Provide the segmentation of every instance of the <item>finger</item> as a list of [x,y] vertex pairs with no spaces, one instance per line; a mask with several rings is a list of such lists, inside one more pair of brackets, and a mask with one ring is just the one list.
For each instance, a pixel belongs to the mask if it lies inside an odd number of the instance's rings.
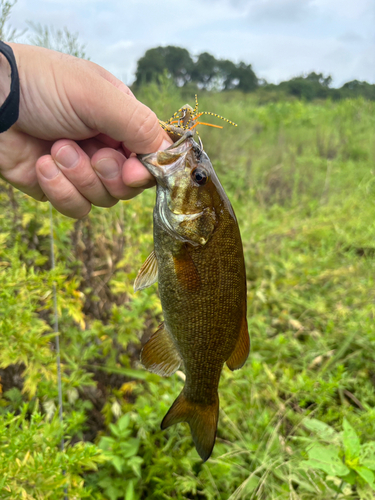
[[27,194],[38,200],[43,200],[44,194],[39,185],[35,170],[35,163],[39,157],[49,153],[50,149],[50,144],[45,141],[40,141],[23,133],[13,127],[0,135],[0,156],[1,160],[0,169],[2,177],[15,187]]
[[[103,148],[94,154],[91,160],[91,163],[95,171],[110,194],[117,199],[130,199],[141,193],[144,187],[131,187],[124,183],[122,175],[123,166],[127,163],[126,157],[118,151],[108,148]],[[149,176],[147,170],[142,167],[146,172],[147,179]]]
[[91,158],[96,152],[104,148],[110,148],[118,151],[126,157],[130,156],[131,152],[125,148],[123,148],[122,144],[118,141],[113,140],[102,134],[97,135],[99,136],[93,138],[81,141],[77,141],[77,143],[82,150]]
[[73,185],[64,175],[56,165],[54,161],[50,155],[45,155],[38,159],[36,166],[36,170],[39,184],[45,194],[51,203],[58,211],[67,216],[78,219],[82,218],[90,212],[91,204]]
[[[89,156],[73,141],[67,140],[60,140],[53,145],[51,151],[51,155],[56,164],[65,176],[76,188],[84,197],[96,206],[107,207],[113,206],[118,201],[110,195],[97,175],[92,167]],[[118,166],[119,174],[122,167]]]
[[69,97],[71,105],[81,120],[91,128],[109,136],[114,139],[123,142],[125,146],[135,153],[148,153],[156,151],[160,148],[163,138],[171,143],[166,133],[160,126],[156,115],[146,106],[133,97],[123,92],[99,75],[88,72],[81,75],[74,88],[70,87]]
[[108,147],[115,149],[119,148],[121,145],[121,141],[117,141],[103,134],[99,134],[94,138],[98,141],[103,145],[103,144]]
[[135,156],[131,156],[130,158],[126,160],[123,166],[122,173],[122,177],[124,184],[133,188],[143,188],[152,187],[155,183],[155,179]]

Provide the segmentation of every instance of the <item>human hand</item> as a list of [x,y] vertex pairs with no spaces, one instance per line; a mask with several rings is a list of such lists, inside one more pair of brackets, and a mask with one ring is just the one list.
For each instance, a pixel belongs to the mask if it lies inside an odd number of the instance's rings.
[[[132,153],[150,153],[168,147],[171,141],[159,125],[156,115],[148,108],[137,100],[126,86],[103,68],[91,62],[39,47],[11,43],[16,58],[20,80],[20,110],[18,122],[0,136],[0,175],[16,187],[35,198],[44,201],[48,199],[57,210],[70,217],[81,218],[89,212],[92,204],[104,207],[111,207],[120,199],[130,199],[155,183],[153,178]],[[8,64],[2,58],[0,64]]]

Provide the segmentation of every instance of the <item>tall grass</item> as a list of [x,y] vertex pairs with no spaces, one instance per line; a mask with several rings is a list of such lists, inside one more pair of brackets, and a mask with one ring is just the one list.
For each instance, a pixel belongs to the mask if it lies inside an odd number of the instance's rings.
[[[108,210],[94,208],[87,220],[75,223],[55,213],[55,232],[58,267],[52,274],[48,259],[48,221],[46,207],[3,185],[1,194],[0,243],[0,275],[2,295],[0,325],[1,425],[13,413],[31,421],[37,413],[42,424],[30,431],[30,445],[13,450],[12,461],[1,454],[0,474],[8,479],[1,484],[3,498],[60,498],[66,485],[72,498],[181,499],[305,499],[372,498],[371,487],[354,468],[348,476],[313,465],[309,450],[318,443],[327,451],[336,442],[340,460],[345,461],[345,446],[341,444],[344,417],[352,425],[363,446],[375,440],[375,330],[374,326],[375,142],[375,104],[363,100],[314,103],[295,101],[259,104],[253,96],[236,93],[203,93],[199,97],[199,109],[215,112],[239,124],[237,128],[224,124],[224,131],[201,127],[200,136],[236,212],[242,234],[247,269],[249,322],[252,344],[251,356],[243,369],[233,373],[224,368],[220,386],[221,407],[217,441],[212,458],[203,466],[192,444],[190,433],[184,424],[161,433],[159,423],[184,384],[178,373],[167,380],[145,372],[138,362],[140,346],[155,329],[162,316],[156,286],[133,295],[132,279],[152,248],[152,209],[155,197],[152,190]],[[44,470],[28,467],[30,457],[45,460],[46,450],[37,444],[52,433],[57,402],[52,342],[50,338],[51,286],[54,279],[58,282],[67,448],[63,454],[58,451],[59,433],[52,445],[56,467]],[[169,117],[183,104],[194,99],[167,85],[142,88],[138,97],[151,106],[163,120]],[[27,425],[22,425],[0,436],[7,449],[12,449],[16,433],[26,433]],[[56,479],[55,489],[41,488],[34,497],[35,476],[42,484],[47,475]],[[335,437],[328,442],[318,428]],[[61,473],[65,463],[70,463],[65,476]],[[15,458],[20,464],[15,475]]]

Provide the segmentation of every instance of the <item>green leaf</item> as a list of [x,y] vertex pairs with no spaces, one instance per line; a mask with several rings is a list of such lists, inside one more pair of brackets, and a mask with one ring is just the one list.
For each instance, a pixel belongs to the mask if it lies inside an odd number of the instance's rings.
[[332,442],[332,438],[338,437],[338,433],[329,425],[319,420],[315,419],[305,419],[302,424],[309,430],[317,434],[320,439],[330,441]]
[[350,460],[354,459],[359,458],[360,452],[361,447],[359,438],[355,431],[345,417],[343,423],[343,441],[346,457]]
[[130,458],[127,464],[134,472],[137,477],[141,478],[141,466],[143,462],[143,460],[141,457],[135,456],[131,458]]
[[375,471],[375,459],[365,458],[367,459],[360,460],[360,464],[373,471]]
[[131,378],[143,380],[147,380],[149,377],[149,372],[141,370],[137,370],[129,368],[107,367],[100,366],[96,365],[91,365],[95,368],[105,371],[109,373],[115,373],[126,376]]
[[125,500],[135,500],[134,485],[132,480],[131,479],[128,483],[125,496]]
[[137,454],[139,447],[140,442],[138,438],[130,438],[126,443],[122,443],[121,450],[122,448],[124,458],[128,458]]
[[125,430],[126,430],[129,425],[130,421],[130,416],[129,414],[125,414],[118,420],[117,425],[121,432]]
[[372,442],[366,443],[361,446],[361,449],[360,464],[370,469],[375,471],[375,443],[373,440]]
[[106,495],[108,496],[110,500],[117,500],[117,498],[121,496],[122,492],[117,488],[113,486],[109,486],[105,491]]
[[114,456],[111,461],[113,465],[119,473],[121,473],[123,469],[123,466],[125,462],[123,458],[116,456]]
[[371,488],[375,490],[375,484],[374,482],[375,478],[374,474],[371,470],[366,467],[362,466],[353,466],[353,468]]
[[116,442],[113,438],[105,436],[104,436],[100,439],[99,444],[99,448],[105,451],[112,450],[114,445],[116,444]]
[[114,436],[119,437],[120,435],[120,434],[119,430],[115,424],[109,424],[109,428],[111,432]]
[[330,475],[341,477],[347,475],[350,471],[348,467],[341,461],[338,455],[340,450],[334,446],[329,446],[315,445],[310,449],[308,450],[309,460],[301,462],[301,466],[304,468],[320,469]]
[[345,482],[351,485],[356,485],[358,482],[358,476],[354,469],[350,469],[350,473],[345,476],[344,475]]

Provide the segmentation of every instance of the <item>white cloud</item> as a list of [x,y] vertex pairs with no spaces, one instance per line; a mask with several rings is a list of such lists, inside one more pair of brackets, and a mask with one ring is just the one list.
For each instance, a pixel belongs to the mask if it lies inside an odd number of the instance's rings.
[[322,15],[330,15],[336,19],[344,18],[354,22],[358,20],[364,20],[365,17],[374,16],[375,12],[375,5],[373,0],[314,0],[314,4],[318,9]]
[[274,22],[288,24],[302,21],[306,16],[313,15],[312,0],[262,0],[260,1],[253,1],[248,11],[250,20],[251,19],[258,22],[260,21],[264,23]]
[[257,75],[275,82],[309,71],[323,72],[333,76],[335,84],[339,85],[351,79],[365,80],[375,82],[375,4],[374,0],[271,0],[190,0],[189,4],[172,0],[108,0],[104,2],[100,0],[18,0],[11,19],[13,26],[23,29],[27,20],[62,28],[66,26],[73,32],[79,32],[81,42],[86,43],[86,51],[93,61],[103,66],[127,83],[131,83],[136,67],[136,62],[148,48],[169,44],[185,47],[194,55],[207,51],[218,57],[251,63]]

